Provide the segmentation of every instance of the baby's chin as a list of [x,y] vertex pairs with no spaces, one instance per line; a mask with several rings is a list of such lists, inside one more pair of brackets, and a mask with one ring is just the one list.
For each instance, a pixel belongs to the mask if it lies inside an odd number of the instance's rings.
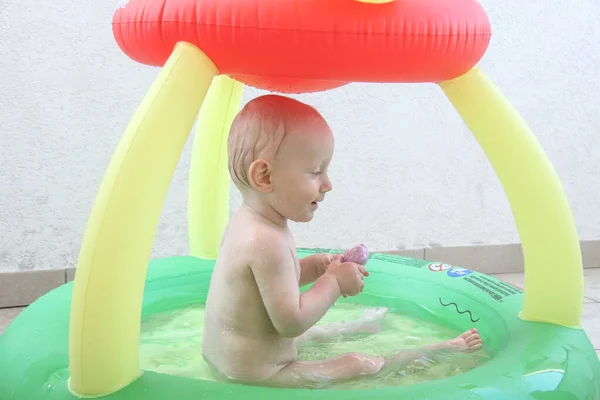
[[292,216],[287,218],[287,219],[297,223],[305,223],[309,222],[314,219],[315,212],[311,210],[307,210],[304,214],[297,216]]
[[309,215],[311,216],[308,216],[300,218],[288,218],[291,220],[297,223],[306,223],[312,221],[314,217],[314,215]]

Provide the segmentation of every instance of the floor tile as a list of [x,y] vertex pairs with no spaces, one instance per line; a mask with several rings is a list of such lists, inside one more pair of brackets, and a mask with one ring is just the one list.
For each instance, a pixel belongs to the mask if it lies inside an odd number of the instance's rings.
[[65,283],[65,273],[64,269],[57,269],[53,270],[35,270],[23,272],[18,272],[0,273],[0,307],[16,307],[28,305],[43,295]]
[[[600,302],[600,268],[596,268],[592,269],[584,269],[584,303],[589,303]],[[521,288],[524,288],[524,273],[507,273],[503,274],[491,274],[501,280]]]
[[600,302],[600,268],[588,268],[584,270],[585,295],[595,301]]
[[593,267],[597,268],[600,267],[600,240],[591,240],[587,241],[581,241],[580,243],[583,261],[583,265],[587,268]]
[[491,275],[505,282],[523,289],[524,285],[524,274],[522,273],[504,273],[500,274],[493,274]]
[[75,274],[75,268],[67,268],[65,271],[65,282],[70,282],[74,280]]
[[25,307],[18,307],[16,308],[0,308],[0,336],[12,321]]
[[582,325],[587,334],[595,349],[600,349],[600,303],[589,303],[583,305],[582,320]]

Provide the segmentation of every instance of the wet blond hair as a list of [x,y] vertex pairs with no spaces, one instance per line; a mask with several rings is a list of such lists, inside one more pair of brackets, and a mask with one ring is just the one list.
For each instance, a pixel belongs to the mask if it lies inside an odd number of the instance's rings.
[[250,183],[248,174],[250,166],[256,159],[274,160],[291,125],[309,116],[320,115],[313,107],[291,98],[278,95],[269,94],[255,98],[246,104],[233,120],[228,140],[228,164],[229,172],[234,183],[238,189],[250,187]]

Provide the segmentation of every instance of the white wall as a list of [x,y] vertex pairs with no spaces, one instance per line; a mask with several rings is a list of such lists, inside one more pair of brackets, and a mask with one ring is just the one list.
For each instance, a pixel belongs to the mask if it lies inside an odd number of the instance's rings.
[[[74,266],[87,219],[105,168],[131,116],[159,70],[139,65],[122,55],[111,35],[111,17],[117,2],[55,0],[51,2],[0,2],[0,161],[0,271]],[[434,245],[519,242],[510,211],[500,185],[483,154],[451,105],[435,85],[379,85],[355,84],[328,92],[298,97],[318,108],[330,122],[337,136],[337,149],[331,171],[334,189],[312,223],[296,227],[298,246],[348,247],[362,241],[378,250]],[[569,1],[559,0],[502,2],[488,0],[482,1],[491,18],[494,37],[481,65],[520,110],[538,136],[561,177],[574,212],[581,240],[600,238],[600,94],[596,67],[600,65],[600,25],[593,24],[600,12],[598,0]],[[187,253],[186,205],[188,169],[192,140],[190,136],[166,202],[152,256],[156,257]],[[261,93],[256,90],[245,90],[244,102]],[[239,205],[239,197],[232,188],[232,207]]]

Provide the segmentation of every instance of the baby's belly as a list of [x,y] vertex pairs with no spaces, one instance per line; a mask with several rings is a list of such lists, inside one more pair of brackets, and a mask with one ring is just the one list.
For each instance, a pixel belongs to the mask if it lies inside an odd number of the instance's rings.
[[279,337],[274,337],[267,335],[261,338],[246,337],[236,332],[224,332],[219,335],[214,335],[204,332],[203,355],[208,363],[226,378],[242,381],[254,382],[266,379],[274,375],[291,362],[297,359],[297,350],[293,340]]

